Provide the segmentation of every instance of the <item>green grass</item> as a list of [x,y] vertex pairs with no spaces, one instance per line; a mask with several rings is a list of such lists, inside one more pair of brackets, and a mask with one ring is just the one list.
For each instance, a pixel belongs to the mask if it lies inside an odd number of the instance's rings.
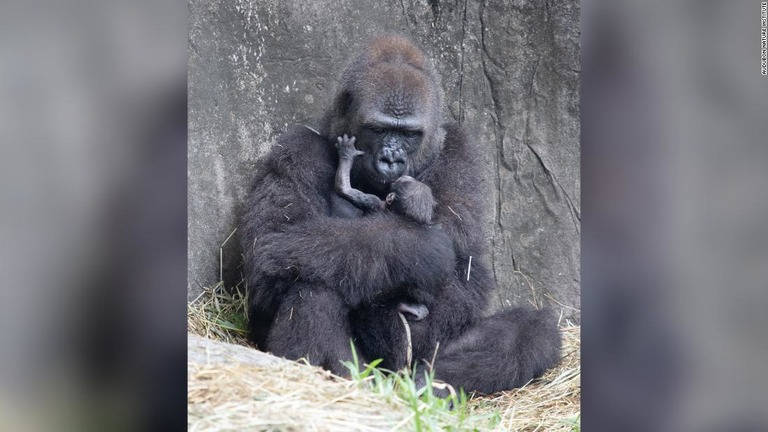
[[467,431],[492,429],[500,423],[501,417],[498,410],[486,411],[479,411],[476,406],[468,404],[468,396],[462,391],[458,392],[452,391],[450,397],[442,398],[435,395],[433,385],[442,385],[434,382],[434,377],[431,371],[426,377],[426,385],[418,389],[415,382],[416,370],[394,372],[376,367],[382,362],[379,358],[361,368],[358,357],[353,344],[352,348],[353,360],[343,364],[349,369],[352,380],[358,382],[359,386],[367,387],[390,403],[401,405],[405,404],[411,411],[409,422],[404,429],[420,432],[435,431]]
[[571,431],[574,432],[580,432],[580,414],[574,418],[568,421],[564,421],[563,423],[571,427]]

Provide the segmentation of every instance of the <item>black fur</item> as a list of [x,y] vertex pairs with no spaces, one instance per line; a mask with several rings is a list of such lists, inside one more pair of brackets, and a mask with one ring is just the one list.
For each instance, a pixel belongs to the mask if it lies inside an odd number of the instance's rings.
[[[455,124],[439,125],[442,97],[439,80],[419,50],[403,38],[387,37],[378,39],[346,68],[336,101],[324,118],[320,135],[305,127],[295,127],[282,135],[268,156],[261,160],[245,207],[242,238],[250,300],[249,314],[252,336],[260,348],[291,359],[305,358],[338,374],[346,374],[340,362],[351,358],[350,337],[365,361],[382,358],[384,367],[394,370],[406,366],[406,335],[397,311],[407,304],[427,313],[410,322],[414,360],[431,360],[439,341],[435,367],[437,378],[470,391],[491,392],[520,386],[559,361],[560,337],[553,317],[546,312],[517,308],[483,318],[489,296],[495,287],[482,258],[488,238],[484,231],[483,212],[489,206],[484,197],[479,147]],[[335,143],[342,134],[355,135],[364,155],[357,157],[351,173],[352,187],[384,199],[393,190],[402,201],[380,211],[363,211],[335,193],[334,184],[339,161]],[[376,130],[364,125],[365,118],[381,112],[413,119],[420,131]],[[385,147],[388,155],[403,156],[404,174],[416,183],[394,186],[395,180],[376,173]]]

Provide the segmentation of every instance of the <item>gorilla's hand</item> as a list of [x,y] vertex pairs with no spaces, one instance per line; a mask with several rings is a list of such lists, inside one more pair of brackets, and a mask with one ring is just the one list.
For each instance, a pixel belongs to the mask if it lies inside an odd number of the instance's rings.
[[419,222],[428,224],[432,222],[433,212],[435,204],[430,187],[423,183],[407,175],[401,177],[394,182],[391,187],[391,193],[387,196],[386,201],[390,208],[399,213],[409,217]]

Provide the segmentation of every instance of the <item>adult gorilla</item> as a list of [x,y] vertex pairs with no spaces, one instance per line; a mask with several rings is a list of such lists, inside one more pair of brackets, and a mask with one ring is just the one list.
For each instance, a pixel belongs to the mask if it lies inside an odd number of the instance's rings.
[[296,127],[281,136],[269,155],[261,161],[245,208],[242,237],[250,301],[249,317],[253,338],[260,348],[291,359],[304,358],[337,374],[346,374],[341,361],[351,359],[350,337],[365,360],[384,359],[383,366],[395,370],[406,365],[408,342],[400,311],[408,314],[414,360],[431,361],[439,342],[435,363],[436,378],[466,390],[488,393],[520,386],[558,362],[561,342],[555,321],[550,313],[522,308],[506,310],[489,317],[482,316],[494,284],[482,259],[487,240],[481,214],[488,206],[480,187],[482,180],[479,149],[456,124],[441,125],[442,94],[438,78],[420,50],[401,37],[380,37],[346,67],[336,99],[324,118],[319,133],[307,127]]

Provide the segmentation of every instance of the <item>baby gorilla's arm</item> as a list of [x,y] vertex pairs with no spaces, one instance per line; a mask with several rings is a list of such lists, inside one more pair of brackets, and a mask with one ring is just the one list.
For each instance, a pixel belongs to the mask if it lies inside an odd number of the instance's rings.
[[346,134],[342,137],[338,137],[336,145],[339,153],[339,164],[337,170],[335,182],[335,187],[336,193],[350,202],[357,207],[366,212],[382,210],[386,207],[386,204],[376,196],[371,194],[367,194],[351,187],[350,180],[350,174],[354,159],[355,157],[365,154],[354,147],[355,137],[348,137]]

